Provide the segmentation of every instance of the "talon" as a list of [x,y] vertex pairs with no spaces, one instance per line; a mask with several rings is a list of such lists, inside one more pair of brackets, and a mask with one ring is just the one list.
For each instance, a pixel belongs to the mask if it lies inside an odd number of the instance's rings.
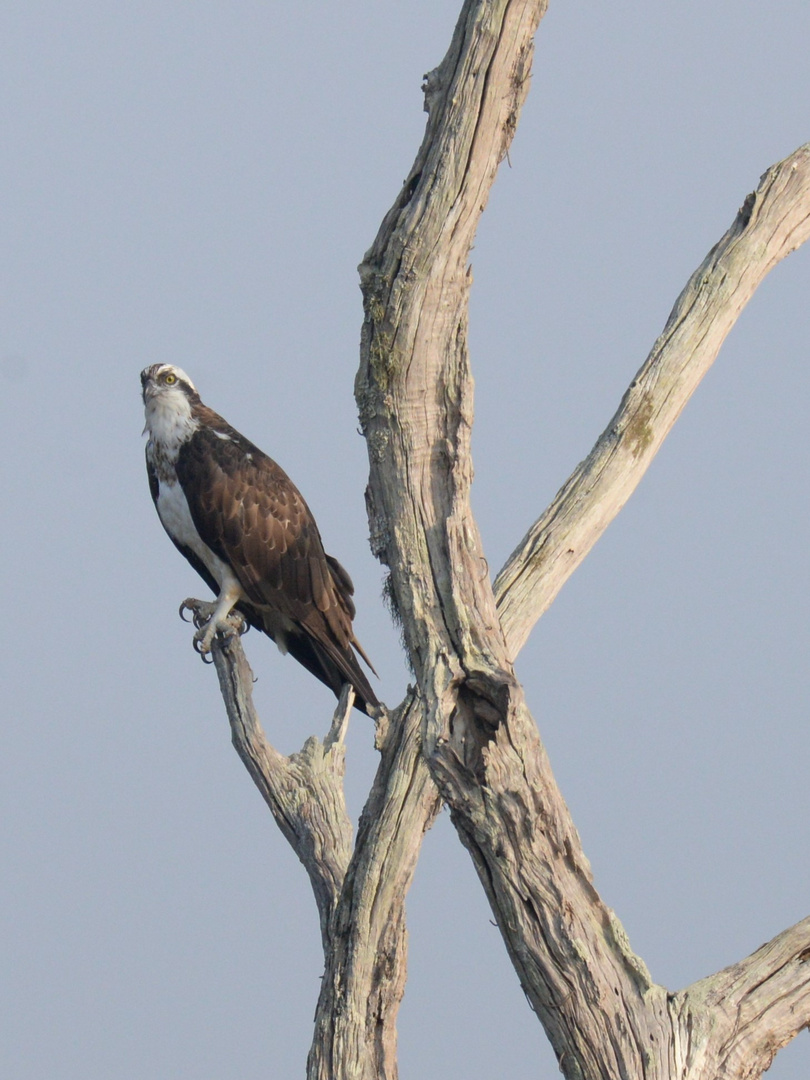
[[199,626],[194,637],[194,648],[201,656],[210,653],[212,641],[215,633],[218,628],[209,621],[209,622]]
[[[184,622],[191,622],[198,630],[203,628],[210,619],[215,610],[216,606],[214,603],[203,601],[193,598],[188,598],[180,605],[179,613]],[[191,618],[187,619],[185,615],[186,610],[191,613]]]
[[[248,625],[246,618],[241,612],[223,610],[221,597],[215,602],[206,602],[188,597],[180,606],[179,613],[184,622],[192,622],[196,629],[193,640],[193,648],[207,664],[211,662],[210,653],[215,636],[219,633],[223,638],[235,634],[240,635],[247,631]],[[191,612],[191,619],[186,619],[185,612]]]

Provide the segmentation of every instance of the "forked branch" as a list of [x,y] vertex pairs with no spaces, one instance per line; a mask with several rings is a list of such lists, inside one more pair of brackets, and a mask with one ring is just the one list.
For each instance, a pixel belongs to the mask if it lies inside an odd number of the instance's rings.
[[325,950],[330,946],[332,915],[337,904],[351,855],[352,829],[345,804],[343,785],[345,749],[340,735],[350,706],[347,687],[339,704],[328,737],[323,743],[312,735],[299,753],[287,757],[279,753],[266,738],[253,704],[252,693],[253,676],[238,635],[235,631],[223,639],[219,634],[214,641],[213,656],[231,728],[233,745],[270,809],[279,827],[308,872],[316,899]]
[[[470,506],[472,386],[466,346],[469,250],[496,171],[509,145],[528,86],[534,34],[546,0],[466,0],[445,61],[426,78],[427,132],[411,172],[361,268],[366,315],[356,391],[371,462],[369,505],[374,550],[390,568],[393,594],[418,685],[378,734],[382,760],[351,855],[342,799],[339,720],[325,746],[310,739],[301,754],[285,760],[266,744],[249,700],[250,676],[237,640],[214,650],[238,751],[310,873],[319,903],[327,960],[308,1071],[309,1080],[393,1080],[396,1074],[394,1021],[405,978],[404,900],[424,833],[438,809],[436,783],[479,873],[519,977],[570,1080],[709,1080],[753,1077],[809,1017],[808,926],[801,923],[740,964],[673,996],[654,983],[593,887],[589,866],[512,669],[512,661],[540,614],[625,502],[764,274],[808,235],[808,147],[768,172],[728,233],[690,280],[662,334],[605,433],[499,575],[494,593]],[[306,791],[318,807],[298,812]]]
[[438,795],[421,752],[422,705],[412,692],[394,714],[381,716],[376,730],[381,762],[361,818],[354,850],[343,794],[344,756],[343,737],[351,703],[346,687],[324,742],[311,736],[299,753],[286,757],[274,749],[264,735],[252,702],[252,675],[237,633],[214,640],[213,655],[230,723],[234,745],[280,828],[308,871],[318,905],[325,956],[325,970],[315,1017],[315,1033],[306,1071],[310,1080],[392,1080],[397,1076],[396,1021],[407,972],[407,941],[404,903],[424,836],[439,810]]
[[[744,960],[690,986],[675,997],[676,1004],[694,1015],[707,1017],[709,1022],[706,1042],[700,1049],[707,1062],[704,1072],[693,1071],[693,1075],[715,1077],[719,1080],[743,1080],[758,1076],[769,1067],[776,1053],[802,1030],[810,1025],[810,918],[806,918],[774,938]],[[697,1040],[692,1049],[698,1050]]]
[[[720,1009],[711,1010],[697,997],[672,997],[652,983],[642,962],[633,955],[620,925],[593,888],[591,872],[510,664],[535,618],[531,606],[540,587],[535,577],[507,615],[497,609],[470,506],[472,389],[466,346],[469,249],[497,165],[512,133],[526,84],[533,31],[544,5],[468,3],[445,62],[427,79],[428,130],[410,177],[361,267],[366,313],[357,393],[371,457],[369,499],[374,546],[391,571],[391,585],[426,708],[423,751],[462,840],[469,849],[524,989],[553,1042],[563,1070],[570,1078],[713,1078],[707,1063],[716,1049],[711,1032],[732,1038]],[[805,239],[807,219],[807,151],[772,170],[685,290],[662,336],[593,455],[561,493],[570,527],[583,533],[561,539],[560,585],[626,500],[711,360],[742,307],[768,268]],[[534,549],[512,567],[529,576],[540,561]],[[499,582],[499,598],[510,592],[508,575]]]

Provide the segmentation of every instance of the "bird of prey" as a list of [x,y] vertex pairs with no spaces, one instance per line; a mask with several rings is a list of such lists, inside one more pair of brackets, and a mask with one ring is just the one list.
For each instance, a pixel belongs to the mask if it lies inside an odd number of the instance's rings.
[[265,633],[339,696],[345,682],[355,688],[355,706],[365,712],[380,705],[356,654],[374,670],[353,632],[354,605],[352,580],[337,560],[325,553],[318,528],[304,499],[282,468],[202,402],[192,380],[177,366],[156,363],[140,373],[148,436],[146,458],[150,489],[160,520],[172,541],[218,597],[211,605],[189,600],[182,607],[194,611],[198,627],[194,647],[206,658],[216,633],[229,625],[228,618],[234,610],[250,625]]

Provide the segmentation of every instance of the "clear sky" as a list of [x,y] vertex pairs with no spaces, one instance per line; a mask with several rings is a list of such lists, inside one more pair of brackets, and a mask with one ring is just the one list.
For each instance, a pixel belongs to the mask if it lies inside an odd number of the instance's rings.
[[[382,572],[369,553],[363,495],[367,469],[352,393],[362,312],[355,269],[408,170],[424,128],[420,78],[444,56],[458,9],[455,1],[265,4],[27,0],[0,10],[2,152],[0,377],[3,445],[4,721],[0,733],[0,1075],[18,1080],[253,1080],[302,1076],[321,970],[317,917],[304,872],[281,838],[232,748],[214,672],[200,664],[176,607],[205,589],[161,532],[143,470],[138,372],[149,362],[179,362],[215,409],[282,463],[309,499],[329,550],[348,566],[358,587],[358,634],[381,674],[380,697],[396,705],[408,681],[380,595]],[[601,890],[658,981],[676,989],[742,957],[810,911],[808,853],[808,370],[810,251],[798,251],[766,279],[632,500],[561,594],[518,659],[518,669]],[[471,352],[477,387],[474,502],[493,572],[592,445],[665,322],[677,294],[766,168],[810,138],[810,7],[805,0],[555,3],[540,28],[531,95],[473,249]],[[468,859],[444,814],[427,840],[410,897],[410,980],[401,1015],[401,1076],[453,1080],[551,1080],[557,1066],[517,984]],[[277,747],[289,752],[329,725],[331,695],[256,633],[245,638],[264,724]],[[349,805],[358,813],[375,764],[369,723],[357,715],[350,730]],[[778,1080],[807,1080],[810,1042],[804,1032],[768,1074]]]

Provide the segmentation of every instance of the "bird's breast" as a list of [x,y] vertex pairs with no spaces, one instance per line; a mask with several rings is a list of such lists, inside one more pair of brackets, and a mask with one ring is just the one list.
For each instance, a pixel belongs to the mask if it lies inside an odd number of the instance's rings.
[[168,534],[178,545],[190,549],[203,563],[215,579],[220,587],[233,577],[229,567],[216,555],[204,541],[194,524],[186,497],[182,487],[178,481],[168,482],[161,480],[156,501],[156,507],[161,521]]

